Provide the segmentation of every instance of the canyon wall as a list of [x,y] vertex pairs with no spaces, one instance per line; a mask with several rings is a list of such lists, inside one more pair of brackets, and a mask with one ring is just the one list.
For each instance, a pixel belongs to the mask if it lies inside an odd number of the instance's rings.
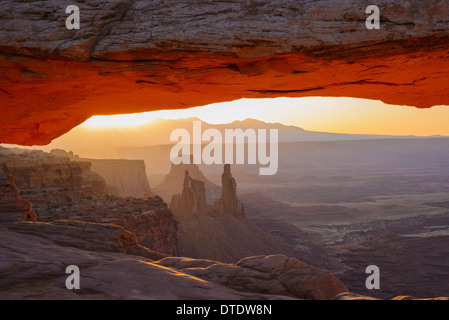
[[13,176],[0,172],[0,222],[29,221],[35,221],[37,217],[35,213],[32,209],[32,204],[19,196],[19,191],[15,184]]
[[128,199],[124,200],[119,198],[109,197],[104,203],[109,203],[118,209],[114,212],[106,209],[96,209],[97,212],[81,217],[73,216],[78,220],[99,223],[105,223],[118,225],[131,232],[135,235],[139,243],[149,249],[169,256],[178,256],[178,238],[177,234],[178,228],[178,224],[172,212],[161,198],[157,196],[142,200],[138,199],[132,200]]
[[22,190],[34,189],[32,190],[55,189],[80,190],[84,188],[86,193],[93,192],[99,194],[103,193],[106,185],[104,179],[99,175],[91,171],[91,163],[83,161],[71,161],[67,158],[56,157],[48,153],[36,150],[28,151],[22,149],[17,150],[0,147],[0,171],[14,176],[17,186]]
[[144,160],[104,159],[84,159],[85,161],[89,161],[91,164],[92,171],[96,172],[104,178],[107,184],[116,188],[119,196],[126,197],[144,198],[153,195],[147,179]]
[[[2,214],[1,220],[26,220],[30,219],[48,222],[63,219],[81,220],[96,223],[100,222],[111,223],[121,226],[133,233],[141,243],[152,250],[173,256],[177,256],[177,224],[172,213],[160,197],[149,198],[149,186],[146,179],[143,161],[113,160],[93,160],[97,171],[106,172],[106,178],[114,178],[121,197],[109,195],[105,179],[97,173],[91,170],[91,162],[64,151],[56,151],[51,154],[40,151],[29,151],[22,149],[9,149],[0,147],[0,180],[1,184],[0,207]],[[25,194],[28,201],[21,199],[19,195],[19,189]],[[124,196],[132,196],[132,199],[125,199]]]
[[98,159],[80,158],[79,156],[67,151],[58,149],[54,149],[49,152],[53,155],[60,157],[66,157],[73,161],[80,161],[90,163],[91,170],[103,177],[107,185],[106,193],[111,193],[123,197],[145,198],[153,195],[147,179],[145,164],[143,160],[113,159]]

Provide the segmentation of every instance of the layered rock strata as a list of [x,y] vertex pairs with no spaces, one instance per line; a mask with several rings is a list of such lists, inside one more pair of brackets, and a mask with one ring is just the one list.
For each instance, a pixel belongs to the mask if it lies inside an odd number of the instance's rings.
[[98,174],[92,171],[90,162],[81,161],[71,161],[67,158],[56,157],[48,153],[36,150],[29,151],[21,150],[15,152],[9,149],[0,147],[0,171],[14,176],[17,185],[21,190],[30,189],[38,190],[49,189],[55,189],[78,190],[85,189],[85,193],[91,193],[102,194],[106,186],[105,180]]
[[23,199],[19,196],[19,191],[15,184],[13,176],[0,172],[0,222],[28,221],[36,220],[37,217],[35,213],[32,208],[32,204],[28,201]]
[[113,159],[98,159],[82,158],[72,152],[67,152],[60,149],[54,149],[49,153],[55,156],[64,158],[68,158],[72,161],[81,162],[79,161],[91,163],[90,164],[91,171],[103,177],[106,183],[105,192],[109,194],[114,194],[123,197],[145,198],[153,195],[147,179],[145,164],[143,160]]
[[133,233],[141,244],[150,249],[172,256],[178,256],[177,222],[170,210],[160,197],[149,198],[145,199],[123,198],[116,196],[102,195],[87,195],[83,192],[65,191],[56,191],[24,193],[28,200],[33,203],[33,207],[38,216],[38,220],[42,222],[52,222],[56,220],[73,220],[96,223],[108,223],[118,225]]
[[[65,152],[55,152],[51,154],[40,151],[25,151],[21,149],[8,149],[0,147],[0,173],[4,171],[15,174],[19,179],[18,189],[14,185],[14,176],[3,174],[5,178],[3,184],[9,193],[2,196],[0,200],[4,220],[17,221],[19,215],[21,220],[35,218],[37,213],[41,222],[50,222],[71,219],[88,222],[114,223],[121,226],[134,233],[142,244],[155,251],[174,256],[178,255],[177,244],[177,224],[172,213],[160,197],[140,199],[105,195],[105,180],[95,172],[91,171],[91,163],[81,159],[72,154]],[[144,167],[130,165],[132,169],[125,174],[127,164],[126,160],[117,160],[120,166],[125,167],[125,170],[114,173],[118,178],[122,172],[124,179],[135,184],[133,186],[135,190],[141,181],[134,181],[136,175],[141,174],[148,187]],[[19,195],[19,189],[30,202],[20,199]],[[144,189],[132,195],[143,195]],[[31,210],[31,201],[34,205],[34,211]],[[135,175],[129,175],[130,171],[134,171]]]
[[160,207],[155,209],[139,213],[116,215],[113,217],[102,218],[98,217],[92,220],[94,221],[105,222],[116,224],[132,232],[137,238],[140,244],[152,250],[166,254],[170,256],[178,256],[178,240],[177,233],[178,223],[170,210],[162,205]]

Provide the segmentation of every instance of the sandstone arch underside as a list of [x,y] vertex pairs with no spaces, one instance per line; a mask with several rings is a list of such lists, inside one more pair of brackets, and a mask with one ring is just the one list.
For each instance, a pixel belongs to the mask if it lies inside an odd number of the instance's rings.
[[[341,96],[381,100],[385,103],[423,108],[449,104],[449,4],[445,1],[426,0],[370,1],[325,0],[321,1],[279,0],[221,1],[211,0],[183,1],[129,0],[72,2],[80,7],[80,30],[68,30],[65,26],[67,0],[50,1],[4,1],[0,7],[0,142],[27,145],[47,143],[94,115],[127,113],[198,106],[243,98],[299,97],[310,96]],[[380,7],[381,30],[368,30],[364,24],[368,15],[364,12],[370,3]]]

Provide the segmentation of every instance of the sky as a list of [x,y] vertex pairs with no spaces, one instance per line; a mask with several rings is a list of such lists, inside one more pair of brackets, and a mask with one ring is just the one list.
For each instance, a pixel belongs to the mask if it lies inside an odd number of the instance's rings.
[[413,107],[388,105],[380,101],[351,98],[313,97],[303,98],[244,99],[182,110],[169,110],[126,115],[104,116],[94,116],[80,126],[87,128],[100,129],[111,127],[133,127],[147,123],[159,118],[169,119],[180,118],[197,117],[211,124],[224,123],[251,118],[267,122],[277,122],[287,125],[294,125],[312,131],[319,131],[340,133],[401,135],[415,135],[419,136],[442,135],[449,135],[449,106],[438,106],[428,109],[418,109]]
[[[365,134],[431,136],[436,135],[449,136],[449,106],[437,106],[427,109],[418,109],[413,107],[389,105],[385,104],[380,101],[341,97],[337,98],[329,97],[304,97],[302,98],[243,99],[229,102],[217,103],[206,106],[180,110],[165,110],[142,113],[92,117],[79,126],[45,146],[24,147],[47,151],[58,148],[76,151],[80,153],[96,150],[99,154],[104,154],[117,144],[132,146],[139,141],[147,141],[148,130],[141,130],[147,124],[153,122],[151,130],[157,130],[157,119],[171,119],[196,117],[211,124],[221,124],[250,118],[273,123],[278,123],[297,126],[310,131],[356,134]],[[4,147],[22,147],[20,146],[3,144]]]

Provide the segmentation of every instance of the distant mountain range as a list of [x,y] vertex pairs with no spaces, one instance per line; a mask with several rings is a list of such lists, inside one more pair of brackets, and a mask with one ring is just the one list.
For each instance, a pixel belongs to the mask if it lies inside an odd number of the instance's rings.
[[279,129],[279,142],[291,142],[314,141],[329,141],[356,140],[400,138],[405,138],[416,137],[414,136],[404,136],[382,135],[354,134],[346,134],[325,132],[309,131],[299,127],[291,125],[289,126],[278,123],[268,123],[253,119],[246,119],[242,121],[235,121],[229,124],[215,125],[208,125],[220,130],[227,129],[241,128],[244,129],[250,128],[259,129]]
[[[278,129],[278,142],[320,142],[343,141],[379,140],[400,139],[420,139],[425,137],[384,135],[350,134],[309,131],[296,126],[277,123],[269,123],[249,118],[242,121],[236,121],[225,124],[210,124],[198,118],[191,117],[183,119],[158,119],[144,125],[132,127],[114,127],[99,129],[95,129],[82,126],[78,126],[46,146],[31,147],[49,152],[53,149],[71,150],[78,154],[88,158],[119,158],[124,156],[118,149],[147,147],[156,148],[165,148],[177,142],[170,141],[170,135],[173,130],[182,128],[190,132],[192,138],[193,121],[201,121],[201,128],[202,132],[210,128],[220,129],[224,137],[224,129]],[[431,136],[426,138],[442,138],[442,136]],[[3,145],[11,148],[16,146],[10,145]],[[142,159],[142,157],[131,157],[135,159]]]
[[[148,130],[152,130],[156,129],[165,131],[164,136],[169,137],[171,131],[177,128],[183,128],[187,130],[191,133],[193,121],[201,121],[203,131],[209,128],[214,128],[224,132],[225,129],[235,129],[240,128],[244,130],[247,129],[279,129],[279,142],[291,142],[314,141],[335,141],[358,140],[388,139],[409,138],[418,138],[417,136],[409,135],[405,136],[387,135],[361,134],[351,134],[309,131],[297,126],[290,125],[286,125],[279,123],[271,123],[249,118],[242,121],[238,120],[227,124],[210,124],[195,117],[185,119],[165,120],[159,120],[153,124],[148,124]],[[431,136],[434,137],[442,137],[440,136]]]
[[253,119],[247,119],[226,124],[210,124],[198,118],[191,117],[191,118],[170,120],[160,119],[147,124],[136,127],[122,128],[92,129],[80,126],[52,142],[49,148],[58,148],[72,150],[78,150],[81,148],[91,148],[145,146],[163,145],[175,143],[170,141],[170,135],[173,130],[180,128],[186,129],[192,134],[193,121],[201,121],[201,127],[202,131],[211,128],[219,129],[223,134],[225,129],[233,129],[240,128],[245,130],[249,128],[256,129],[279,129],[279,142],[328,141],[335,141],[385,139],[396,138],[410,138],[415,136],[370,135],[364,134],[347,134],[324,132],[309,131],[296,126],[289,126],[278,123],[269,123]]

